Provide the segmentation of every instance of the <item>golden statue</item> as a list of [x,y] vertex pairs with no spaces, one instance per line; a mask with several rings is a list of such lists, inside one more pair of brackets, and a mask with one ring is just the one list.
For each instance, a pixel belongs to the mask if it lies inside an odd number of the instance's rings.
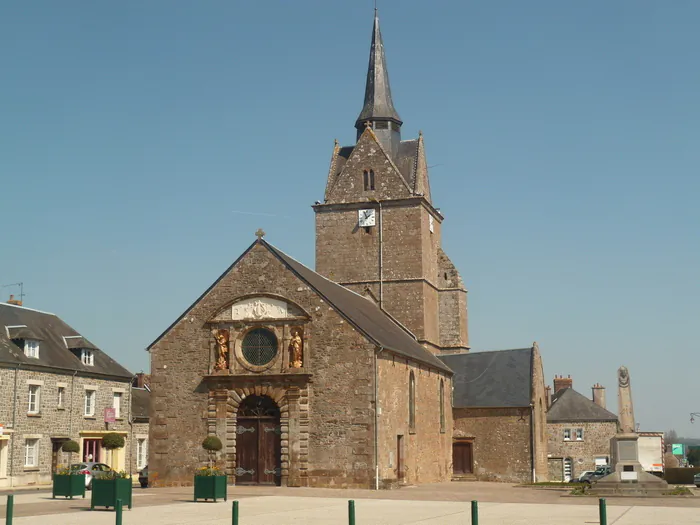
[[229,331],[224,329],[214,330],[214,335],[217,342],[218,357],[215,366],[215,370],[227,370],[229,367],[228,361],[229,349],[228,345],[229,341]]
[[292,331],[292,337],[289,344],[290,364],[291,368],[301,368],[303,365],[303,357],[302,353],[303,341],[301,335],[301,329],[297,328]]

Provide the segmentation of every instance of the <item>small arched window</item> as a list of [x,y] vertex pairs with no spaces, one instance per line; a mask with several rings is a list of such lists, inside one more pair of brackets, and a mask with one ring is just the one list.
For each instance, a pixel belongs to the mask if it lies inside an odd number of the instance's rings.
[[444,382],[441,378],[439,388],[440,418],[440,432],[443,433],[445,432],[445,420],[444,387]]
[[409,431],[415,431],[415,376],[412,370],[409,377]]

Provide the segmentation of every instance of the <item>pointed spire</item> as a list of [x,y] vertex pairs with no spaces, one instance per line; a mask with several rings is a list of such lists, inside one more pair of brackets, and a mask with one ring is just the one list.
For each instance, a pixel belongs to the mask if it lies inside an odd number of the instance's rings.
[[[397,132],[402,122],[393,104],[383,43],[379,25],[377,9],[375,11],[371,46],[364,101],[364,105],[355,125],[359,136],[364,130],[366,123],[380,121],[394,121]],[[393,127],[389,123],[388,127]]]

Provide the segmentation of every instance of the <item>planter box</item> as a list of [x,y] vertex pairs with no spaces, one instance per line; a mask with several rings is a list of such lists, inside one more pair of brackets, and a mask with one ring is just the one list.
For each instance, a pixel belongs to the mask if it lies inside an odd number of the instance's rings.
[[54,474],[52,494],[54,500],[56,496],[61,496],[73,498],[73,496],[81,496],[85,499],[85,474],[76,474],[62,475]]
[[194,476],[194,501],[201,499],[207,500],[212,499],[215,503],[217,499],[222,499],[227,502],[227,475],[221,475],[219,476]]
[[130,510],[132,507],[132,485],[133,483],[131,479],[99,479],[93,478],[92,482],[91,511],[96,506],[115,507],[117,499],[121,499],[123,506],[127,506]]

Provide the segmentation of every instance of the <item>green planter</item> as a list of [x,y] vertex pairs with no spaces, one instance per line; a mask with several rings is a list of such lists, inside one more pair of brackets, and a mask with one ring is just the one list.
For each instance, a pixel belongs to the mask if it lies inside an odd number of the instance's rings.
[[54,500],[56,496],[61,496],[73,498],[73,496],[81,496],[85,499],[85,474],[74,474],[62,475],[54,474],[52,493]]
[[112,507],[116,507],[116,499],[121,499],[123,505],[127,505],[130,510],[132,507],[132,480],[120,478],[118,479],[99,479],[93,478],[92,485],[91,510],[97,506]]
[[194,501],[201,499],[207,500],[212,499],[215,503],[217,499],[223,498],[227,502],[227,475],[213,476],[194,476]]

